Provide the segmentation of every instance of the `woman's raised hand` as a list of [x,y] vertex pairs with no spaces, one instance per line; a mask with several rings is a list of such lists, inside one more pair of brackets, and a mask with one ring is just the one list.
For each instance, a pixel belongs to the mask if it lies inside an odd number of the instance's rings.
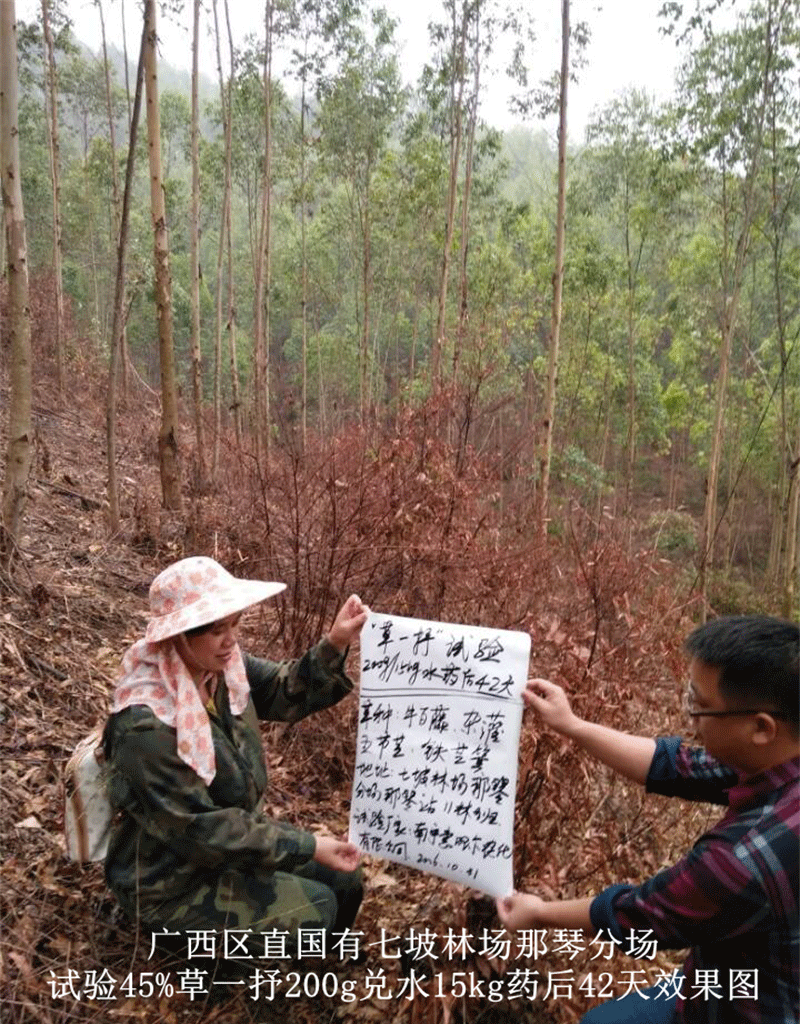
[[357,637],[366,620],[369,613],[369,609],[356,594],[352,594],[344,603],[337,614],[327,638],[331,644],[341,652],[345,651]]

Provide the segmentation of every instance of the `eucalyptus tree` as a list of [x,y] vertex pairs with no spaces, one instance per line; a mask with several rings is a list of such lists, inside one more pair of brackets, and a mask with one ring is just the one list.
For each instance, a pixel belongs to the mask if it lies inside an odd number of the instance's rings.
[[792,15],[793,0],[765,0],[739,16],[734,28],[716,33],[703,21],[704,38],[685,60],[678,74],[677,129],[687,154],[696,160],[697,173],[713,196],[717,214],[719,276],[715,298],[718,313],[719,351],[714,420],[709,453],[699,577],[700,592],[705,596],[707,570],[713,565],[716,536],[721,522],[717,516],[726,404],[731,353],[758,194],[756,188],[763,157],[766,110],[774,76],[780,29]]
[[788,618],[795,613],[798,590],[798,535],[800,528],[800,378],[797,371],[800,355],[796,350],[796,340],[800,331],[800,305],[796,300],[796,284],[800,276],[800,239],[794,227],[800,218],[800,97],[796,88],[797,76],[800,65],[800,0],[793,0],[789,8],[790,17],[780,20],[776,41],[776,53],[766,115],[766,157],[763,187],[767,194],[766,213],[757,226],[767,242],[769,248],[774,310],[774,327],[779,357],[777,439],[779,458],[777,493],[779,513],[774,517],[768,571],[780,587],[783,614]]
[[232,245],[231,236],[232,142],[232,101],[233,87],[236,76],[236,60],[231,29],[228,0],[224,0],[230,68],[226,86],[222,68],[221,43],[217,0],[213,0],[212,6],[214,21],[217,65],[220,93],[220,112],[224,141],[224,174],[216,268],[214,367],[214,440],[212,458],[212,478],[216,478],[219,463],[221,425],[222,328],[223,312],[223,260],[227,249],[227,327],[229,339],[231,391],[231,404],[237,448],[241,450],[241,418],[238,371],[236,353],[236,334]]
[[148,32],[147,22],[143,21],[142,31],[135,86],[130,119],[125,178],[119,213],[119,231],[117,243],[115,288],[109,358],[109,370],[106,403],[107,492],[109,504],[109,523],[112,534],[116,534],[120,527],[120,510],[116,458],[117,371],[120,358],[125,359],[126,355],[123,340],[125,333],[125,300],[127,267],[129,222],[141,105],[144,88],[144,58]]
[[191,306],[191,350],[193,399],[198,473],[200,485],[205,485],[206,469],[206,456],[202,405],[203,391],[202,366],[200,335],[200,280],[201,276],[200,255],[200,172],[199,149],[199,96],[200,0],[194,0],[193,7],[191,100],[190,143],[192,176],[190,230],[191,243],[190,270]]
[[55,50],[50,15],[50,6],[48,0],[41,0],[42,22],[45,45],[47,89],[46,93],[50,127],[49,136],[50,162],[52,187],[53,225],[53,268],[55,291],[55,346],[57,377],[59,393],[63,398],[65,383],[64,301],[63,296],[60,161]]
[[[18,113],[20,160],[25,172],[22,188],[26,213],[26,226],[30,266],[43,265],[52,259],[52,176],[50,172],[50,151],[48,118],[42,99],[46,89],[42,57],[43,37],[38,22],[28,23],[18,20],[16,26],[16,45],[18,92]],[[55,33],[54,43],[59,61],[69,52],[71,43],[67,30]],[[67,158],[68,144],[66,140],[60,164],[62,168]],[[0,245],[2,252],[2,264],[5,265],[4,240]]]
[[346,42],[341,68],[334,78],[320,81],[319,92],[322,101],[317,120],[322,151],[326,156],[331,177],[345,181],[351,216],[352,233],[357,240],[354,251],[360,250],[360,273],[353,273],[359,342],[359,400],[361,421],[366,421],[372,403],[369,384],[369,355],[372,326],[373,256],[373,191],[375,175],[402,107],[403,99],[394,34],[396,23],[381,8],[373,13],[369,34],[354,29]]
[[8,286],[7,328],[9,340],[9,395],[0,544],[0,557],[9,566],[15,553],[27,496],[28,480],[32,458],[32,361],[27,248],[19,153],[16,15],[14,0],[4,0],[0,5],[0,147],[3,153],[1,176]]
[[587,128],[587,145],[577,170],[582,179],[583,204],[591,208],[601,236],[619,259],[621,275],[619,287],[623,302],[626,378],[625,500],[624,508],[630,510],[633,498],[638,427],[637,388],[645,363],[651,358],[655,293],[653,278],[654,265],[665,257],[674,188],[670,168],[661,158],[657,114],[647,93],[630,90],[609,104]]
[[441,359],[445,339],[447,298],[453,241],[455,230],[455,214],[461,150],[463,141],[464,96],[467,80],[467,35],[470,23],[481,8],[467,0],[446,0],[444,13],[448,20],[430,27],[432,40],[439,44],[436,51],[442,56],[440,66],[427,69],[428,81],[441,86],[446,84],[448,96],[446,107],[447,112],[449,152],[449,169],[445,216],[445,228],[442,246],[436,328],[431,342],[430,361],[431,386],[436,390],[441,385]]
[[161,153],[160,111],[157,66],[156,0],[144,0],[144,20],[146,35],[144,57],[152,223],[153,227],[155,296],[158,329],[162,400],[162,416],[158,439],[160,471],[163,501],[166,508],[180,510],[182,503],[180,472],[180,453],[178,441],[178,412],[173,333],[173,321],[172,288]]
[[255,265],[254,326],[255,356],[255,375],[256,453],[260,465],[263,451],[269,461],[271,432],[269,344],[271,303],[273,118],[273,90],[272,69],[275,35],[275,0],[265,0],[264,11],[263,80],[263,117],[264,131],[263,166],[258,250]]
[[88,159],[91,143],[107,130],[107,108],[105,71],[103,62],[90,55],[86,56],[79,52],[74,52],[62,64],[59,70],[59,89],[62,95],[66,126],[78,141],[84,164]]
[[[225,161],[230,161],[231,192],[229,217],[231,227],[226,233],[229,250],[229,302],[233,292],[233,266],[236,234],[233,213],[239,198],[243,202],[246,216],[246,244],[251,281],[242,280],[236,289],[240,299],[233,311],[236,319],[229,322],[232,329],[246,322],[238,317],[238,307],[251,308],[254,366],[253,395],[256,426],[253,434],[260,458],[269,443],[269,397],[267,364],[269,359],[268,328],[271,304],[271,230],[273,195],[280,174],[275,167],[275,152],[284,142],[287,103],[282,87],[266,70],[272,65],[264,40],[249,36],[246,47],[234,51],[229,28],[229,46],[233,71],[219,111],[213,115],[228,133]],[[277,31],[272,18],[274,8],[271,3],[265,14],[270,17],[270,33]]]
[[[432,337],[436,321],[437,275],[441,251],[441,236],[440,223],[441,197],[446,187],[448,170],[441,159],[440,144],[427,110],[419,110],[407,119],[400,138],[400,149],[397,161],[397,192],[396,205],[398,216],[396,235],[402,255],[394,269],[395,283],[406,290],[404,305],[408,310],[409,326],[405,366],[410,392],[415,390],[418,370],[430,345],[421,346],[421,339]],[[399,341],[396,353],[396,376],[401,376]]]
[[569,71],[570,9],[569,0],[562,0],[562,51],[559,94],[558,179],[555,249],[555,263],[553,275],[553,294],[548,365],[548,375],[543,426],[543,438],[540,455],[539,490],[539,533],[542,540],[546,537],[549,508],[549,488],[560,339],[564,269],[566,182],[567,114]]
[[442,381],[441,361],[446,338],[449,285],[456,229],[457,209],[462,168],[460,231],[460,292],[459,333],[463,335],[466,318],[467,256],[469,240],[469,211],[474,144],[484,80],[493,69],[488,64],[500,38],[513,36],[512,60],[506,72],[519,82],[525,81],[525,46],[532,38],[529,8],[504,0],[442,0],[441,20],[429,22],[429,30],[434,56],[423,72],[421,87],[445,140],[448,177],[444,209],[444,231],[441,245],[436,326],[431,340],[429,369],[432,387],[437,390]]
[[92,330],[98,350],[102,348],[106,337],[113,285],[107,268],[111,265],[115,230],[112,199],[113,155],[109,137],[109,102],[111,107],[111,117],[116,124],[125,110],[123,92],[112,82],[109,97],[104,60],[76,53],[61,64],[59,70],[60,108],[64,114],[64,142],[72,144],[73,159],[65,162],[62,182],[65,201],[62,206],[65,274],[73,302],[93,311]]
[[300,86],[299,104],[300,108],[298,140],[299,152],[299,183],[296,200],[299,211],[301,243],[300,290],[301,350],[301,425],[302,441],[305,446],[307,425],[308,289],[308,272],[306,250],[306,234],[311,198],[308,192],[307,162],[309,142],[307,124],[310,113],[309,96],[317,92],[330,60],[339,53],[361,10],[361,0],[285,0],[285,30],[289,43],[292,60],[293,76]]
[[[115,237],[119,238],[121,221],[121,199],[117,166],[117,153],[114,102],[114,95],[112,89],[112,76],[106,41],[105,19],[102,0],[95,0],[100,20],[103,60],[105,76],[106,98],[111,162],[113,223]],[[125,325],[123,319],[119,345],[120,349],[119,356],[123,395],[127,394],[128,360]],[[122,308],[126,305],[124,279],[120,300]],[[131,113],[129,103],[128,116],[130,121]],[[129,125],[129,138],[133,127]],[[114,316],[118,315],[115,308]]]

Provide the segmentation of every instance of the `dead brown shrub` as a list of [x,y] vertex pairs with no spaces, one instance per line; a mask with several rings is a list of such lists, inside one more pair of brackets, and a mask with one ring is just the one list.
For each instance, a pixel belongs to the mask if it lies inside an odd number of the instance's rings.
[[[98,865],[83,869],[65,862],[61,840],[61,768],[74,743],[104,714],[119,656],[143,625],[148,581],[168,562],[189,553],[210,553],[241,575],[283,579],[289,586],[282,598],[263,607],[248,625],[248,648],[275,657],[293,655],[321,635],[342,599],[355,590],[378,611],[528,630],[533,638],[531,671],[563,682],[580,713],[627,730],[651,733],[680,729],[678,698],[685,609],[675,602],[669,564],[630,550],[624,532],[609,518],[598,524],[574,509],[562,542],[551,537],[544,548],[534,538],[530,497],[506,451],[477,453],[466,442],[467,407],[456,430],[439,429],[451,406],[407,410],[390,426],[348,427],[330,439],[312,438],[302,456],[290,439],[274,449],[268,468],[228,444],[216,486],[191,492],[183,516],[161,511],[151,446],[158,414],[141,386],[121,419],[120,454],[125,522],[121,539],[107,541],[100,508],[104,493],[102,373],[86,356],[86,378],[66,409],[56,408],[51,382],[38,395],[38,426],[46,454],[29,509],[30,572],[9,595],[0,624],[0,666],[3,676],[2,974],[4,1017],[11,1024],[103,1019],[234,1023],[245,1019],[446,1021],[576,1019],[588,1001],[577,989],[572,998],[494,1006],[481,999],[424,999],[336,1004],[306,1000],[288,1007],[251,1003],[243,993],[217,1004],[182,996],[95,1001],[53,997],[52,979],[106,970],[120,982],[129,971],[170,970],[163,959],[148,960],[149,940],[115,915]],[[702,826],[684,808],[641,794],[526,718],[520,752],[515,853],[517,885],[549,895],[585,895],[612,881],[643,878],[675,858]],[[312,721],[267,732],[271,812],[306,827],[346,828],[357,709],[352,699]],[[497,926],[490,907],[433,876],[368,860],[369,891],[359,923],[366,940],[427,928],[443,937],[450,928],[491,937]],[[464,970],[487,982],[503,975],[503,960],[478,952],[433,965],[445,977]],[[541,972],[573,968],[577,982],[592,964],[557,953],[529,966]],[[383,962],[393,988],[398,970]]]

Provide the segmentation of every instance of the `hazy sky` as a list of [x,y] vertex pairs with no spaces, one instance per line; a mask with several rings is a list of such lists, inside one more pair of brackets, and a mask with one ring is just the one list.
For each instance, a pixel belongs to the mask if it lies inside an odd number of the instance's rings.
[[[671,92],[678,57],[674,40],[660,36],[657,12],[664,0],[572,0],[572,19],[588,21],[592,34],[585,67],[580,73],[579,82],[570,86],[569,109],[569,135],[573,142],[580,141],[592,110],[603,105],[628,86],[644,87],[659,100],[667,99]],[[400,41],[404,76],[408,84],[414,82],[428,52],[427,20],[438,7],[436,0],[382,0],[383,4],[399,22],[397,36]],[[549,76],[560,64],[560,0],[528,0],[536,9],[537,41],[531,59],[533,80]],[[160,25],[161,52],[171,64],[188,68],[191,62],[190,45],[190,0],[185,1],[184,24],[180,27],[162,18]],[[500,128],[510,127],[515,120],[507,108],[508,92],[503,74],[496,74],[488,82],[481,112],[486,120]],[[101,47],[98,13],[91,0],[66,0],[77,36],[96,51]],[[229,0],[234,34],[240,41],[248,31],[258,31],[261,23],[258,0]],[[129,56],[135,55],[140,29],[139,4],[134,0],[124,0]],[[108,40],[121,46],[120,0],[103,0]],[[216,61],[214,48],[209,35],[200,59],[203,73],[216,78]],[[27,21],[39,17],[39,0],[17,0],[17,16]],[[207,30],[213,24],[210,13],[205,19]],[[739,7],[748,7],[748,0],[737,0]],[[541,122],[526,122],[536,128]],[[554,123],[545,125],[552,132]]]

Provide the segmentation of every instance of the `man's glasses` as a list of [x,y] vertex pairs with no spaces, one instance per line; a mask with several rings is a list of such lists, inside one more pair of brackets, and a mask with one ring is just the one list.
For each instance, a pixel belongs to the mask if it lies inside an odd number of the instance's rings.
[[699,710],[695,705],[696,696],[690,683],[684,692],[683,705],[684,713],[693,718],[706,717],[716,717],[721,718],[725,717],[744,716],[762,713],[769,714],[775,718],[779,718],[783,716],[774,710],[761,708],[748,708],[724,710]]

